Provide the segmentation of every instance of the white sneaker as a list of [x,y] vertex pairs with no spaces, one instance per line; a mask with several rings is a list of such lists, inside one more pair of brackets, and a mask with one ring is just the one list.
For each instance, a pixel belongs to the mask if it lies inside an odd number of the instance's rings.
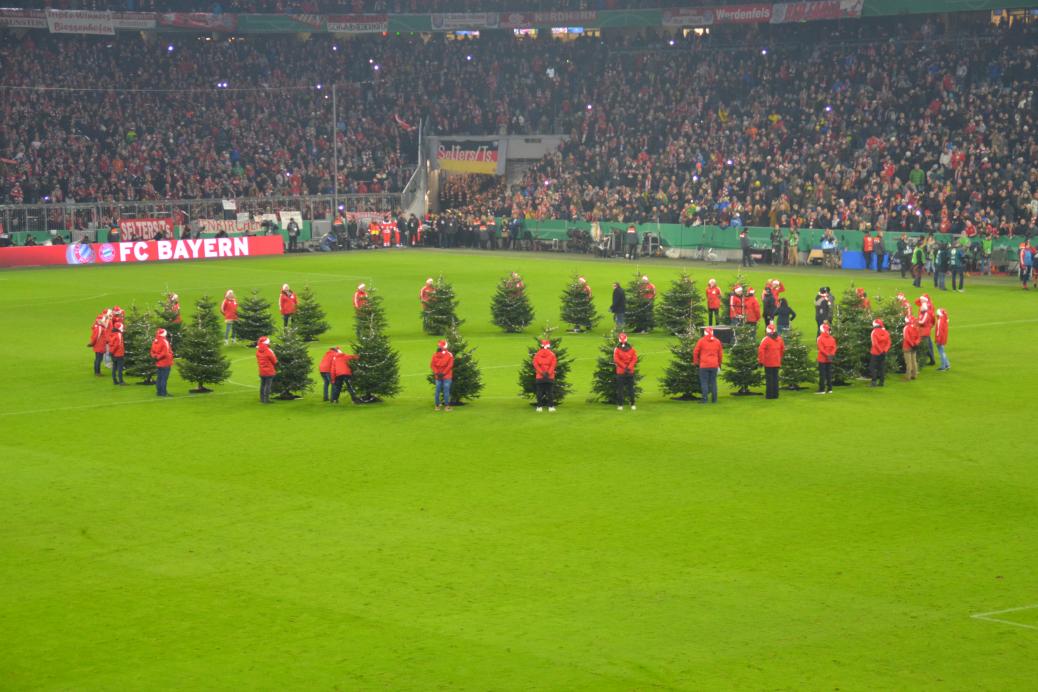
[[632,411],[636,410],[636,405],[632,404],[630,408]]
[[617,409],[619,411],[623,411],[623,407],[624,408],[621,404],[621,406],[618,406]]
[[550,412],[555,412],[556,410],[556,408],[552,406],[553,407],[549,407],[548,410]]
[[539,406],[537,407],[536,408],[536,412],[540,413],[541,412],[543,411],[543,408]]
[[229,345],[229,342],[226,338],[225,341],[225,345]]

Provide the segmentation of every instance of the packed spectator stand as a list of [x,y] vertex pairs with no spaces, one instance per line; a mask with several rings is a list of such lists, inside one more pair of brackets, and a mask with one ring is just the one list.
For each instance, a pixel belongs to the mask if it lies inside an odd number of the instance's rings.
[[59,9],[170,12],[302,13],[307,14],[326,12],[413,14],[423,13],[500,11],[563,11],[636,9],[721,4],[714,0],[672,1],[660,0],[217,0],[78,0],[20,0],[12,5],[34,9]]
[[529,171],[520,185],[448,183],[462,195],[444,201],[463,213],[588,220],[645,221],[1014,234],[1038,233],[1038,161],[1035,33],[1031,25],[997,26],[965,14],[945,23],[932,18],[876,20],[772,27],[728,27],[703,36],[631,31],[567,41],[513,37],[510,32],[486,32],[477,40],[447,40],[444,34],[354,37],[347,41],[317,34],[305,42],[290,36],[211,37],[122,34],[114,38],[58,37],[30,31],[0,48],[4,76],[0,203],[328,194],[333,186],[331,84],[336,84],[340,193],[401,190],[417,160],[417,122],[436,134],[563,133],[570,142]]

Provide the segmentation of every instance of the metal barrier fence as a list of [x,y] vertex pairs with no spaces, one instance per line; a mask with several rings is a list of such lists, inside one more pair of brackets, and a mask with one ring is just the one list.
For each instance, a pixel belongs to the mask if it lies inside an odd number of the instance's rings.
[[[172,218],[177,226],[195,219],[224,219],[223,199],[194,199],[189,200],[149,200],[126,202],[68,203],[37,205],[0,205],[0,222],[7,233],[58,231],[67,237],[71,233],[89,233],[105,226],[114,218]],[[236,198],[237,212],[253,214],[275,213],[282,210],[300,211],[305,221],[334,218],[336,202],[346,212],[361,212],[365,211],[392,212],[403,208],[413,202],[419,194],[420,177],[417,170],[403,193],[356,194],[348,195],[319,195],[288,197]]]

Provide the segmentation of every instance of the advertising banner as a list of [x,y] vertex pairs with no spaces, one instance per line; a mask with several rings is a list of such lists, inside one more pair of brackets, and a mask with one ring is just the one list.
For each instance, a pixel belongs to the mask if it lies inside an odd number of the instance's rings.
[[115,36],[115,26],[110,12],[102,12],[67,10],[53,10],[47,9],[46,14],[47,25],[50,33],[77,34],[106,35]]
[[136,240],[151,240],[160,234],[164,239],[172,238],[174,225],[171,218],[142,218],[140,219],[120,219],[119,224],[121,241]]
[[499,151],[499,140],[484,141],[472,140],[441,140],[436,151],[436,165],[439,169],[455,172],[488,174],[493,175],[503,173],[499,169],[499,161],[503,161]]
[[29,10],[2,8],[0,11],[0,28],[15,28],[44,29],[48,27],[47,19],[45,13],[41,10]]
[[781,23],[856,18],[860,18],[864,0],[816,0],[803,2],[777,3],[773,6],[772,16],[770,21],[774,24]]
[[536,12],[518,12],[500,13],[500,27],[508,29],[522,28],[552,27],[597,25],[599,13],[593,9],[584,11],[558,11]]
[[245,33],[303,33],[323,31],[323,17],[316,15],[300,14],[296,15],[274,14],[239,14],[235,30]]
[[197,12],[195,13],[168,13],[159,15],[158,24],[162,27],[208,31],[235,31],[237,24],[237,16],[232,14],[216,14]]
[[258,233],[262,230],[261,222],[257,220],[249,220],[246,214],[244,219],[206,219],[196,220],[202,233],[215,234],[222,231],[230,235],[246,233]]
[[713,8],[715,23],[720,24],[745,24],[766,23],[770,22],[772,11],[772,4],[759,3],[746,5],[728,6],[721,6]]
[[156,15],[153,13],[139,12],[111,12],[113,24],[116,30],[152,30],[156,28]]
[[380,33],[389,31],[389,20],[387,15],[369,14],[365,15],[335,15],[326,17],[326,27],[328,32],[337,33]]
[[712,9],[708,8],[676,8],[662,10],[662,22],[663,26],[672,27],[700,27],[714,25],[714,14]]
[[447,13],[431,15],[431,26],[434,31],[472,30],[497,28],[499,23],[499,15],[495,12],[466,12],[462,13]]
[[281,236],[218,238],[190,240],[170,240],[61,245],[57,246],[17,247],[0,249],[0,267],[109,264],[228,258],[284,254],[283,243]]

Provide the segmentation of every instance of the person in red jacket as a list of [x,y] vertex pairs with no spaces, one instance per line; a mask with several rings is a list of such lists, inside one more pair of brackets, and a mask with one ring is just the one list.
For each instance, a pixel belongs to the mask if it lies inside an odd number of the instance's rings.
[[736,285],[729,299],[729,318],[730,324],[735,325],[742,324],[745,315],[744,306],[743,287],[740,285]]
[[156,388],[157,396],[166,397],[170,396],[167,389],[169,377],[174,358],[172,349],[167,337],[167,331],[162,328],[158,328],[150,350],[151,357],[155,362],[157,372],[156,381]]
[[419,295],[423,310],[428,309],[428,304],[435,291],[434,281],[430,276],[420,290],[420,295]]
[[872,324],[870,355],[871,387],[884,386],[886,370],[886,356],[891,347],[891,339],[889,333],[886,329],[882,320],[876,319]]
[[454,356],[448,349],[449,343],[445,340],[440,340],[437,345],[437,350],[432,357],[430,364],[435,382],[434,403],[434,410],[440,410],[451,411],[451,388],[453,376]]
[[941,364],[937,371],[946,371],[950,369],[950,364],[945,351],[948,339],[948,316],[946,312],[943,308],[939,308],[936,312],[937,317],[935,337],[936,347],[940,360]]
[[292,316],[296,310],[298,300],[296,294],[290,289],[287,283],[282,286],[279,298],[279,304],[280,312],[283,318],[283,327],[288,327]]
[[123,375],[125,354],[124,329],[122,322],[114,322],[108,338],[108,351],[112,360],[112,375],[113,385],[124,385]]
[[261,403],[270,403],[270,397],[273,380],[276,374],[276,367],[278,360],[276,355],[270,347],[270,339],[266,336],[262,336],[257,342],[257,348],[256,355],[261,385],[260,388],[260,399]]
[[708,313],[708,324],[712,326],[720,323],[719,318],[719,310],[721,306],[721,289],[718,287],[715,279],[710,278],[706,290],[706,294]]
[[766,335],[760,343],[758,350],[758,363],[764,367],[765,371],[766,392],[765,399],[777,399],[779,395],[779,383],[778,376],[784,354],[785,343],[773,322],[766,327]]
[[331,346],[328,350],[322,357],[319,363],[319,373],[322,379],[323,385],[323,401],[329,401],[329,392],[332,381],[331,373],[333,357],[338,353],[341,353],[341,349],[337,346]]
[[178,324],[182,324],[182,318],[180,312],[179,296],[174,293],[169,293],[167,300],[167,306],[174,316],[172,322]]
[[227,345],[229,339],[236,343],[236,324],[238,317],[238,304],[233,290],[229,290],[225,293],[225,297],[221,304],[220,310],[225,320],[225,345]]
[[586,278],[583,276],[578,276],[578,281],[581,288],[588,298],[592,298],[592,293],[591,288],[587,282]]
[[93,367],[95,376],[101,376],[101,367],[107,346],[106,335],[106,317],[103,311],[95,320],[92,326],[90,339],[87,346],[91,348],[94,354],[94,363]]
[[366,290],[366,286],[364,283],[360,283],[357,288],[353,296],[353,305],[356,310],[360,310],[368,302],[368,294]]
[[533,357],[532,362],[535,374],[536,411],[541,413],[546,406],[549,412],[555,412],[554,391],[554,384],[556,375],[557,357],[553,352],[550,340],[541,340],[541,347]]
[[717,404],[717,375],[723,361],[723,344],[715,337],[713,327],[706,327],[704,331],[704,336],[700,338],[694,346],[693,355],[693,364],[697,366],[698,370],[702,398],[700,403],[705,405],[709,401]]
[[336,346],[336,352],[332,357],[330,374],[333,381],[331,399],[331,403],[338,404],[343,386],[347,389],[353,403],[361,403],[361,399],[357,394],[352,384],[352,371],[351,362],[358,359],[357,355],[344,353]]
[[936,364],[933,342],[931,335],[933,328],[936,322],[933,311],[932,305],[929,300],[928,295],[926,301],[921,301],[920,308],[920,312],[917,322],[922,349],[928,357],[930,366]]
[[642,275],[639,285],[639,291],[643,299],[652,302],[656,296],[656,288],[654,284],[650,282],[648,275]]
[[837,350],[837,342],[831,334],[831,326],[826,322],[820,326],[820,333],[816,341],[817,347],[817,359],[819,374],[819,386],[817,394],[832,394],[832,362]]
[[916,379],[918,375],[918,363],[916,350],[920,343],[920,331],[916,321],[909,320],[905,323],[903,331],[902,348],[906,369],[904,379],[907,381]]
[[870,301],[864,288],[858,287],[856,290],[856,294],[861,306],[867,313],[871,314],[871,310],[872,306]]
[[628,343],[628,336],[621,332],[618,336],[618,344],[614,349],[613,356],[616,378],[616,392],[617,408],[622,411],[625,399],[630,398],[631,411],[636,410],[635,391],[635,370],[638,359],[637,351]]
[[756,334],[756,327],[761,317],[761,307],[760,303],[756,297],[754,289],[748,288],[746,297],[743,304],[745,324],[753,326]]

